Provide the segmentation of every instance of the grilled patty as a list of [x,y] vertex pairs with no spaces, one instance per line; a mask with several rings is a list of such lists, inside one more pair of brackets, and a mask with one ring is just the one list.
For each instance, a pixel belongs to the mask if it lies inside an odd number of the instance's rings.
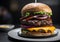
[[[23,18],[21,21],[21,24],[31,26],[51,26],[52,25],[52,21],[49,16],[43,15],[38,16],[40,15],[35,15],[37,16],[32,16],[27,18]],[[45,18],[44,19],[44,17],[45,17]]]

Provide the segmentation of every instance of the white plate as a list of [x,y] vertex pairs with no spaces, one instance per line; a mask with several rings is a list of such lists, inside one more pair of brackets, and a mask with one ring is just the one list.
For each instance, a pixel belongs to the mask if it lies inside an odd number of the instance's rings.
[[36,38],[34,39],[30,38],[26,38],[19,36],[18,37],[18,32],[22,33],[21,32],[21,28],[17,28],[17,29],[12,30],[8,32],[8,36],[17,40],[21,40],[30,41],[55,41],[60,40],[60,29],[56,29],[55,33],[59,32],[57,33],[59,34],[53,37],[45,38],[40,39],[42,38]]
[[15,25],[0,25],[0,30],[4,31],[9,30],[15,27]]

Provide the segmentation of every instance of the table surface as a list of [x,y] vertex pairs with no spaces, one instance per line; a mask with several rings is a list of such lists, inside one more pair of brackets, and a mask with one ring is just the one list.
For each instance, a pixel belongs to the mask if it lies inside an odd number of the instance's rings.
[[[17,42],[17,41],[10,40],[11,38],[9,40],[8,33],[7,35],[8,31],[0,31],[0,42]],[[54,25],[58,28],[60,28],[60,25]],[[24,41],[20,41],[18,42],[23,42]],[[19,27],[16,27],[13,29],[17,28]],[[9,31],[10,31],[10,30],[9,29]]]

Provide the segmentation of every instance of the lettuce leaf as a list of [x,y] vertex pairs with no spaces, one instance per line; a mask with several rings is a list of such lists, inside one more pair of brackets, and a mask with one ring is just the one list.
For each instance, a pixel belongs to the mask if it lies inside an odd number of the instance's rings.
[[[52,11],[51,13],[41,11],[39,12],[34,12],[34,14],[41,14],[41,15],[45,14],[51,16],[52,15]],[[26,17],[30,15],[30,12],[26,12],[24,16]]]
[[52,11],[51,13],[41,11],[39,12],[34,12],[34,14],[42,14],[40,15],[44,14],[48,15],[52,15]]
[[25,17],[29,16],[31,14],[28,12],[26,12]]

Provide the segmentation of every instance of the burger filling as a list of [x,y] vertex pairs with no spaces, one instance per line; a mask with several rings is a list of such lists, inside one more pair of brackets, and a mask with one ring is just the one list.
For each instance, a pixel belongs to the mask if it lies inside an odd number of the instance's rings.
[[51,13],[41,11],[39,12],[26,12],[24,16],[23,17],[22,19],[21,17],[21,23],[22,25],[31,26],[37,27],[40,26],[38,27],[43,26],[52,26],[52,20],[50,19],[51,17],[49,16],[53,14]]

